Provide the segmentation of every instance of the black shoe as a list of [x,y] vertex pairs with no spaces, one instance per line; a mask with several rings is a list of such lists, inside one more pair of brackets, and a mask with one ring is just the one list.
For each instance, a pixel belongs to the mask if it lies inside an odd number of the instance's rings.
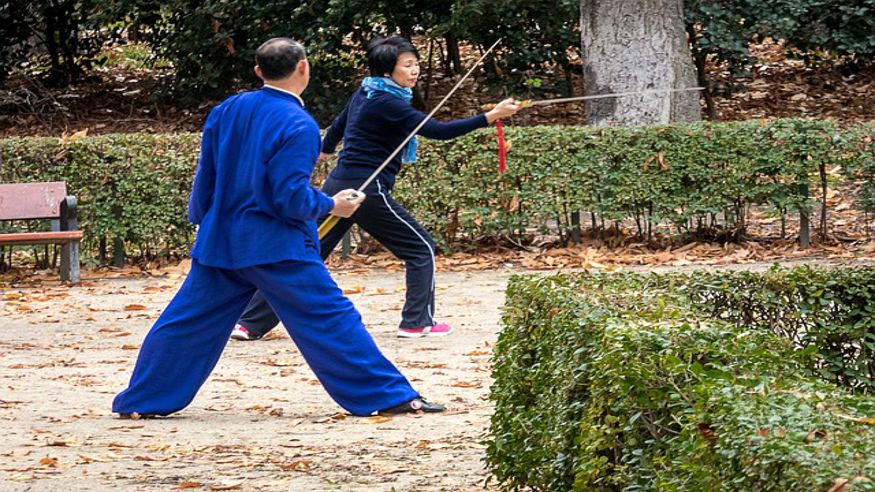
[[446,408],[442,405],[435,403],[428,402],[426,399],[420,396],[402,404],[379,411],[380,414],[392,414],[415,413],[423,412],[424,413],[437,413],[445,411]]

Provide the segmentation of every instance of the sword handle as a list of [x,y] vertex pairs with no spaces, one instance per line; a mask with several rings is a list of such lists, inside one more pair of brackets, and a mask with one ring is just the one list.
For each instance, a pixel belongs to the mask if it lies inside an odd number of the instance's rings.
[[[320,240],[324,238],[337,224],[341,218],[341,217],[333,215],[329,215],[318,227],[318,234]],[[356,191],[350,194],[347,198],[348,201],[354,201],[364,194],[364,193],[360,191]]]
[[323,239],[334,227],[339,221],[341,217],[333,215],[330,215],[319,225],[318,230],[319,240]]
[[[515,100],[515,104],[522,108],[527,108],[533,105],[531,100]],[[498,105],[494,103],[489,103],[481,106],[482,111],[490,111]]]

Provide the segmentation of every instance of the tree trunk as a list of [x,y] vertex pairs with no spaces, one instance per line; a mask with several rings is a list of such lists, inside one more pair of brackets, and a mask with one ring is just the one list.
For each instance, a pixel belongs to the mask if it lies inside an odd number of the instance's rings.
[[61,68],[60,55],[55,35],[54,24],[54,20],[56,16],[55,12],[56,8],[52,3],[46,3],[43,8],[42,16],[46,23],[45,32],[45,45],[49,55],[50,67],[50,80],[53,86],[57,80],[63,76],[63,71]]
[[434,51],[435,39],[432,37],[429,38],[429,45],[427,58],[426,79],[423,98],[426,103],[426,108],[430,109],[428,103],[430,96],[430,92],[434,71]]
[[[585,91],[587,95],[670,88],[695,87],[696,75],[684,24],[682,0],[581,0],[581,33]],[[700,120],[699,92],[691,92],[639,95],[590,101],[586,106],[588,123],[594,125],[641,125]]]
[[704,88],[703,93],[706,109],[709,119],[716,120],[717,116],[709,80],[708,81],[706,70],[706,55],[701,49],[698,44],[697,33],[694,24],[687,24],[687,34],[696,68],[698,85]]
[[454,75],[461,72],[462,68],[462,65],[458,39],[454,32],[447,32],[444,36],[446,43],[446,55],[444,71],[445,71],[446,75]]

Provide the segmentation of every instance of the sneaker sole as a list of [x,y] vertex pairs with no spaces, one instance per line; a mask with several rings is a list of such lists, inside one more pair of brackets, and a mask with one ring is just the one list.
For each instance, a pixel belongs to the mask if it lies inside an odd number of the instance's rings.
[[413,333],[401,331],[397,331],[397,337],[400,338],[414,339],[415,338],[422,338],[426,336],[426,335],[420,332],[421,333]]
[[448,330],[450,331],[440,332],[416,333],[405,332],[401,331],[397,332],[397,337],[402,338],[406,338],[411,339],[415,338],[438,337],[450,335],[453,331],[453,329]]

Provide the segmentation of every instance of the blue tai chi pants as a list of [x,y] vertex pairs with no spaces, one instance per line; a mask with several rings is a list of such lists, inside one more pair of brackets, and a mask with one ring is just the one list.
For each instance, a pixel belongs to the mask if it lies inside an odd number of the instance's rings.
[[[397,257],[405,261],[407,290],[400,326],[404,328],[418,328],[434,325],[435,293],[435,245],[432,237],[401,205],[396,202],[385,185],[376,180],[365,190],[367,198],[351,218],[343,219],[320,241],[322,259],[327,258],[353,224],[357,224],[393,253]],[[255,294],[239,321],[256,338],[262,337],[278,324],[279,320],[260,292]],[[328,177],[321,190],[330,196],[346,188],[358,188],[364,180],[343,180]]]
[[193,259],[191,270],[180,289],[145,337],[128,387],[113,399],[112,412],[168,415],[188,406],[215,366],[229,338],[232,328],[257,288],[274,309],[307,362],[331,397],[343,408],[355,415],[365,415],[406,402],[418,396],[405,377],[382,354],[365,328],[358,312],[333,281],[314,249],[313,258],[305,261],[289,261],[232,270],[203,266]]

